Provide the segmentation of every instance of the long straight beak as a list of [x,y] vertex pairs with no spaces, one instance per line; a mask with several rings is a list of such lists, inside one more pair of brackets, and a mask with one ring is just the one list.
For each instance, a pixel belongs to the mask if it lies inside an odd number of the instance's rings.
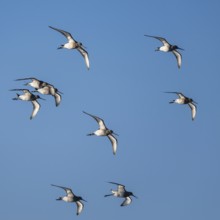
[[185,50],[182,48],[177,48],[180,50]]
[[136,197],[134,198],[138,199],[138,197],[134,195],[131,196]]
[[113,132],[114,135],[119,136],[118,134]]
[[46,100],[46,99],[40,97],[39,99]]
[[58,90],[57,93],[64,94],[64,93]]
[[86,200],[82,199],[82,201],[87,202]]
[[82,44],[81,46],[83,49],[87,49],[87,47]]

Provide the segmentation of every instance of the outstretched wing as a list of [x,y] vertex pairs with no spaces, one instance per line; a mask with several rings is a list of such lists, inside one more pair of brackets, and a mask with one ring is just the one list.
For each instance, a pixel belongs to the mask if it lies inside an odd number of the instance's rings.
[[109,183],[114,184],[118,186],[118,192],[125,192],[125,186],[121,184],[113,182],[109,182]]
[[12,89],[9,91],[22,91],[23,93],[27,93],[32,94],[28,89]]
[[146,35],[143,36],[151,37],[157,39],[163,43],[163,45],[168,46],[170,46],[169,42],[164,38],[156,36]]
[[65,190],[68,197],[73,197],[74,195],[72,191],[72,189],[65,187],[57,185],[51,184],[53,186],[64,189]]
[[82,212],[84,205],[82,202],[78,201],[76,201],[77,209],[77,215],[78,215]]
[[180,53],[176,50],[174,50],[172,51],[175,56],[177,60],[177,63],[179,69],[181,66],[182,61],[182,57]]
[[196,111],[197,109],[196,105],[192,103],[188,103],[189,107],[191,108],[192,120],[194,120],[196,115]]
[[77,49],[81,54],[84,58],[86,66],[87,66],[87,70],[88,68],[89,70],[90,66],[89,60],[88,53],[84,48],[80,47],[77,48]]
[[122,204],[121,205],[121,206],[125,206],[130,204],[132,201],[133,200],[129,197],[126,197]]
[[54,95],[56,106],[58,107],[61,101],[61,95],[59,93],[55,93]]
[[67,41],[72,41],[70,40],[75,41],[71,34],[69,32],[56,28],[55,28],[51,26],[49,26],[50,28],[59,32],[63,35],[69,40]]
[[15,81],[28,80],[39,80],[33,77],[29,77],[27,78],[20,78],[15,80]]
[[100,129],[106,129],[105,123],[104,123],[103,119],[102,119],[98,117],[88,113],[84,111],[82,112],[92,117],[96,120],[99,125]]
[[30,117],[30,119],[33,119],[35,117],[39,110],[41,106],[40,105],[36,100],[32,100],[34,101],[31,101],[33,105],[33,109],[32,113]]
[[110,134],[107,136],[111,142],[112,146],[113,153],[115,156],[117,149],[117,139],[111,134]]
[[186,96],[185,96],[180,92],[164,92],[166,93],[170,93],[177,94],[179,98],[186,98]]

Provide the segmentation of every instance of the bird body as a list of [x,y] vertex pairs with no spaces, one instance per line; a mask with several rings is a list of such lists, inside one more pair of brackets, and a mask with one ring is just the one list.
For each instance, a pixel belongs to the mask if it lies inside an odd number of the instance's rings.
[[131,196],[135,197],[136,198],[137,198],[133,193],[126,190],[124,185],[117,183],[113,182],[109,182],[109,183],[117,185],[117,190],[111,190],[112,194],[105,195],[105,197],[112,196],[117,197],[124,198],[126,199],[122,202],[121,206],[125,206],[130,204],[132,201]]
[[17,94],[17,97],[12,99],[14,100],[31,101],[32,105],[33,105],[33,109],[32,113],[30,117],[30,119],[33,119],[36,115],[40,109],[41,106],[40,105],[38,101],[36,100],[38,99],[42,99],[39,95],[35,95],[32,93],[27,89],[13,89],[10,91],[23,91],[23,94]]
[[77,213],[75,214],[79,215],[82,212],[84,205],[80,200],[87,202],[85,201],[87,200],[85,200],[81,197],[80,196],[76,196],[72,191],[72,189],[65,187],[52,184],[51,184],[52,186],[64,189],[66,193],[66,196],[61,197],[57,198],[57,200],[61,200],[67,202],[75,202],[77,206]]
[[184,49],[180,48],[176,45],[172,45],[164,38],[156,36],[146,35],[145,36],[154,38],[160,40],[163,44],[163,46],[157,48],[155,51],[171,52],[172,52],[176,58],[177,60],[178,68],[182,67],[181,66],[182,60],[182,55],[176,50],[178,49],[182,50]]
[[173,93],[178,95],[178,98],[169,102],[170,104],[174,103],[179,104],[188,104],[188,106],[189,106],[191,110],[192,120],[194,120],[196,115],[197,108],[196,106],[196,102],[192,99],[187,97],[180,92],[165,92],[168,93]]
[[55,28],[51,26],[48,26],[52,29],[59,32],[60,33],[66,37],[68,41],[67,43],[63,44],[57,48],[60,49],[64,49],[62,48],[69,49],[77,49],[84,58],[87,69],[91,68],[90,67],[89,59],[88,54],[88,53],[84,48],[83,44],[82,43],[75,40],[69,32],[56,28]]
[[98,117],[83,111],[83,113],[84,113],[90,116],[95,119],[98,124],[99,124],[99,129],[95,131],[92,133],[88,134],[89,136],[93,135],[100,136],[107,136],[109,139],[112,145],[113,154],[115,155],[117,150],[117,140],[114,136],[113,134],[118,135],[116,134],[111,130],[107,128],[104,122],[104,120]]
[[47,95],[52,95],[54,97],[56,106],[60,106],[59,105],[61,101],[61,97],[62,98],[60,93],[57,88],[56,88],[52,85],[49,84],[45,86],[38,89],[36,89],[36,91],[42,94]]

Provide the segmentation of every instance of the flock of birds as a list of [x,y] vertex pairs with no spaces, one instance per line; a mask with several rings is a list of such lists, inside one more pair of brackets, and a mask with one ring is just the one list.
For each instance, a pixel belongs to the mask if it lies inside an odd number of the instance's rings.
[[33,88],[36,90],[32,91],[31,91],[27,89],[13,89],[9,91],[21,91],[24,93],[22,94],[16,94],[17,96],[12,100],[16,100],[29,101],[32,103],[33,107],[33,109],[30,119],[33,119],[36,115],[40,109],[41,106],[37,99],[40,99],[45,100],[38,95],[32,94],[36,92],[43,94],[44,95],[50,95],[54,97],[56,106],[59,106],[62,97],[61,96],[62,92],[61,92],[51,84],[48,83],[41,80],[36,79],[36,78],[31,77],[29,78],[16,79],[16,81],[26,80],[30,80],[32,81],[23,85],[34,87]]
[[[37,99],[43,99],[38,95],[33,94],[37,92],[44,95],[50,95],[54,97],[56,107],[60,105],[62,99],[61,92],[53,85],[44,81],[37,79],[33,77],[28,78],[24,78],[16,79],[16,81],[24,81],[29,80],[31,81],[23,85],[30,86],[36,90],[32,91],[28,89],[13,89],[10,91],[23,91],[22,95],[17,93],[15,98],[12,99],[15,100],[30,101],[33,106],[33,110],[29,119],[33,119],[39,111],[41,106]],[[58,49],[77,49],[83,57],[87,68],[89,71],[90,66],[88,53],[82,43],[75,40],[69,32],[56,28],[49,26],[52,29],[59,32],[67,38],[68,42],[58,47]],[[117,146],[118,142],[116,137],[114,137],[118,135],[112,131],[114,130],[109,130],[105,124],[104,120],[99,117],[83,111],[83,113],[93,118],[99,125],[99,129],[93,132],[88,134],[89,136],[93,135],[100,136],[107,136],[111,143],[112,147],[113,154],[115,155],[117,150]],[[162,42],[162,46],[157,48],[156,51],[171,52],[175,55],[177,62],[178,68],[180,68],[182,61],[182,56],[178,50],[184,50],[175,45],[171,45],[165,38],[155,36],[147,35],[144,36],[154,38]],[[52,186],[61,188],[66,191],[66,195],[57,199],[67,202],[75,202],[77,206],[77,216],[82,212],[84,205],[82,201],[87,202],[83,198],[74,194],[71,188],[66,187],[52,184]],[[136,197],[133,193],[126,190],[124,185],[117,183],[113,182],[109,182],[109,183],[117,185],[117,190],[111,190],[112,194],[105,195],[105,197],[112,196],[116,197],[125,198],[121,205],[122,206],[129,205],[132,201],[131,196]],[[165,92],[168,93],[172,93],[177,94],[178,98],[169,102],[170,103],[183,104],[187,104],[191,110],[192,120],[194,120],[196,115],[196,102],[192,99],[187,97],[180,92]]]

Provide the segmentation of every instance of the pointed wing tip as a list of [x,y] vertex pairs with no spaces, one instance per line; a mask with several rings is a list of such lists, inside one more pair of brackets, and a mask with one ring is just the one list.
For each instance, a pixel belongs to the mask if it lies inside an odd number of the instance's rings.
[[107,183],[118,185],[125,186],[123,185],[122,184],[110,181],[110,182]]

